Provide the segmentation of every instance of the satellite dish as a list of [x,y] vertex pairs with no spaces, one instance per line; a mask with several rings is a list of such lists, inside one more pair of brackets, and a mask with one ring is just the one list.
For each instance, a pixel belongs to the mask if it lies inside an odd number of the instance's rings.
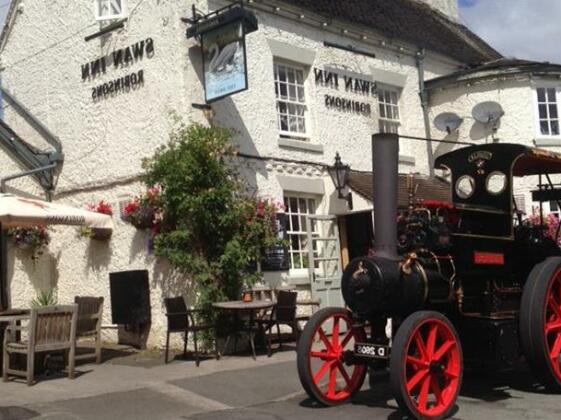
[[434,120],[434,124],[438,130],[445,132],[449,134],[457,130],[462,123],[464,118],[459,117],[456,113],[446,112],[438,115]]
[[489,124],[493,123],[498,122],[503,115],[504,115],[504,111],[499,103],[492,101],[488,101],[477,104],[473,109],[472,114],[473,118],[477,121],[483,124]]

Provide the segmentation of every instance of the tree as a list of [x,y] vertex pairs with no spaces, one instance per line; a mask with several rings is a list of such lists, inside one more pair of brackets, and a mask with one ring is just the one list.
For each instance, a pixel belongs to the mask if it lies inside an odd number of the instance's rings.
[[238,299],[244,282],[253,283],[259,274],[252,268],[267,248],[277,244],[275,213],[277,209],[274,204],[253,199],[247,195],[243,182],[228,161],[237,154],[230,142],[230,133],[224,129],[199,125],[180,124],[171,132],[169,143],[157,150],[154,156],[144,161],[144,181],[148,186],[159,185],[163,188],[158,200],[162,215],[160,230],[154,241],[155,255],[167,258],[171,264],[194,280],[197,287],[198,305],[205,310],[204,318],[209,321],[212,316],[212,303],[228,299]]

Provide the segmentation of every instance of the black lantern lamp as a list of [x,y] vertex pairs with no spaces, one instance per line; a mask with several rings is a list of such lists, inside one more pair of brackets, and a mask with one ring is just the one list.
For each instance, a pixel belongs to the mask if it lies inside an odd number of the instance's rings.
[[346,188],[348,181],[350,170],[350,166],[342,163],[339,153],[337,152],[335,157],[335,161],[334,165],[327,168],[329,175],[330,175],[338,193],[338,198],[347,200],[348,209],[353,210],[352,193],[343,194],[343,190]]

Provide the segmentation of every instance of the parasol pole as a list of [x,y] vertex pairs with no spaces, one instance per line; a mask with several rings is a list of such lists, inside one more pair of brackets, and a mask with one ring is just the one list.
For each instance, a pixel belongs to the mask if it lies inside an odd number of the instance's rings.
[[7,276],[8,272],[7,263],[7,238],[5,234],[4,229],[0,221],[0,310],[4,310],[8,309]]

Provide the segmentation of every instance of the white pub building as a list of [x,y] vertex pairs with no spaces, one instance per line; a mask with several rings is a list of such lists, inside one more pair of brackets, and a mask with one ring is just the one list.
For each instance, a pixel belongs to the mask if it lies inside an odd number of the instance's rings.
[[[429,96],[425,81],[436,79],[501,58],[500,54],[458,22],[456,0],[248,0],[242,5],[256,16],[259,28],[245,36],[247,89],[206,104],[201,46],[196,37],[185,36],[194,12],[203,15],[232,4],[227,1],[147,0],[43,1],[13,0],[0,38],[2,117],[0,124],[0,178],[5,179],[37,167],[22,159],[21,154],[39,156],[37,162],[52,166],[51,170],[3,182],[6,192],[45,198],[78,207],[105,199],[115,208],[144,190],[139,180],[142,158],[152,156],[157,147],[167,142],[172,123],[169,113],[176,113],[186,121],[210,124],[231,129],[240,152],[239,166],[256,196],[286,202],[288,250],[286,266],[264,273],[264,282],[270,286],[287,285],[322,301],[322,305],[340,305],[338,274],[348,259],[368,251],[372,235],[370,179],[371,163],[371,135],[379,131],[398,132],[406,137],[444,138],[431,123],[437,111],[430,108],[454,109],[455,93]],[[164,297],[189,294],[188,282],[174,278],[165,263],[156,259],[147,248],[147,234],[122,221],[116,211],[113,219],[115,227],[111,241],[101,242],[80,238],[75,228],[55,228],[47,250],[34,262],[12,246],[8,252],[6,291],[10,307],[26,307],[40,290],[57,289],[59,302],[71,302],[75,295],[105,296],[104,325],[111,325],[109,273],[126,270],[148,269],[150,282],[151,322],[148,346],[160,346],[165,339]],[[447,185],[441,180],[427,178],[438,144],[406,138],[400,140],[400,173],[414,173],[427,195],[447,192]],[[333,164],[336,153],[352,170],[346,190],[338,192],[325,167]],[[319,234],[333,237],[320,253],[308,251]],[[316,255],[331,259],[325,265],[309,261]],[[105,339],[115,340],[109,328]],[[353,209],[347,199],[350,191]]]

